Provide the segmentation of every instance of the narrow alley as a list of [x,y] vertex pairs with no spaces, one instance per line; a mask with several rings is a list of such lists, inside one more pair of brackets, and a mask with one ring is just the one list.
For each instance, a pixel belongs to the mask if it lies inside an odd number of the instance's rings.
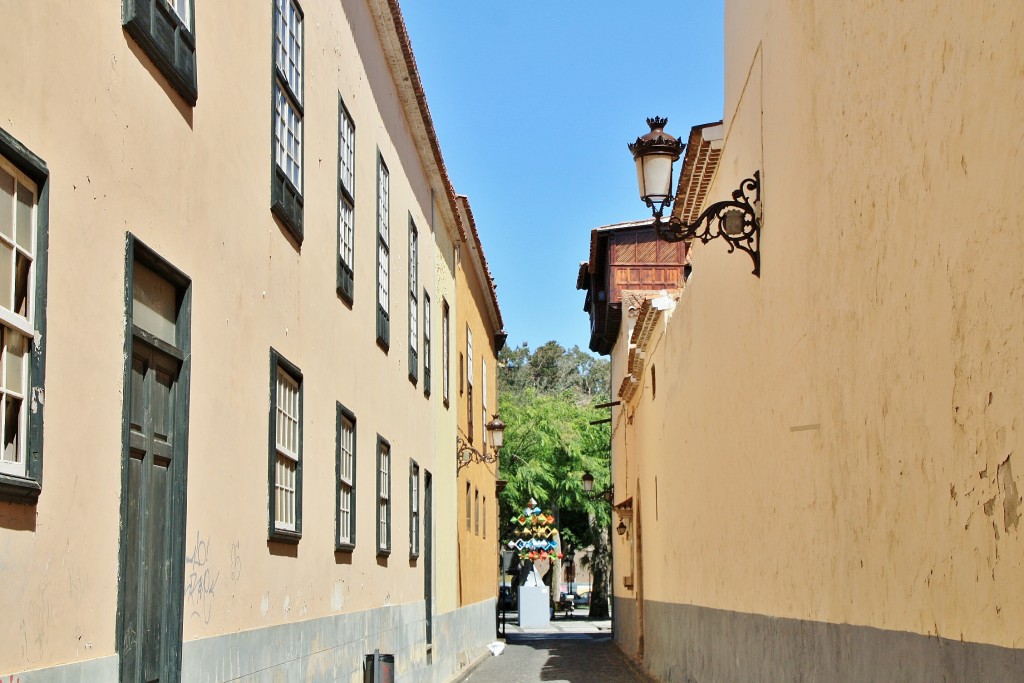
[[615,645],[611,636],[611,621],[555,620],[545,629],[522,628],[508,623],[505,639],[506,645],[500,655],[487,657],[455,681],[459,683],[490,683],[500,681],[504,683],[648,683],[652,680],[643,674]]

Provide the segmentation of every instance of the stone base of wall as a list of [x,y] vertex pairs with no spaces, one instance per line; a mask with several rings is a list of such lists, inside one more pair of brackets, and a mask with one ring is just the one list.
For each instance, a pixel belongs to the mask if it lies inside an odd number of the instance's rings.
[[[1024,666],[1024,650],[866,627],[787,619],[687,605],[645,601],[645,666],[663,683],[710,683],[724,681],[764,682],[793,681],[932,683],[938,681],[971,683],[1020,680]],[[615,638],[626,652],[636,652],[636,607],[631,599],[615,599]]]
[[[278,681],[315,683],[341,682],[362,683],[364,658],[376,649],[395,656],[395,678],[406,683],[442,683],[486,652],[486,645],[494,640],[496,600],[492,599],[434,617],[434,644],[429,656],[425,639],[425,606],[423,602],[387,607],[268,627],[185,642],[183,648],[181,682],[186,683],[218,683],[228,681]],[[17,683],[94,683],[98,681],[116,681],[118,676],[118,656],[112,656],[12,675]]]
[[452,612],[436,616],[434,620],[434,683],[443,683],[484,655],[489,653],[486,646],[496,640],[496,627],[497,603],[496,599],[490,599],[482,602],[460,608]]
[[637,656],[638,652],[639,631],[637,622],[638,616],[637,603],[633,597],[613,596],[612,601],[612,621],[613,639],[622,651],[633,657]]

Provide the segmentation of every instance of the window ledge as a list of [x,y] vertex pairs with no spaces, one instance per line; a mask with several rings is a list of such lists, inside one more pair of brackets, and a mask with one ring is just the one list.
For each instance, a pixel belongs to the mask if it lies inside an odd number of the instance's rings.
[[0,501],[10,502],[20,504],[35,505],[41,492],[41,481],[4,473],[0,473]]
[[269,536],[268,541],[291,544],[298,544],[302,536],[301,532],[297,531],[278,529],[274,529]]
[[355,544],[349,543],[345,543],[341,544],[336,544],[335,549],[335,553],[352,553],[356,547]]
[[377,556],[380,557],[388,557],[390,556],[392,551],[389,549],[380,549],[380,547],[377,551]]

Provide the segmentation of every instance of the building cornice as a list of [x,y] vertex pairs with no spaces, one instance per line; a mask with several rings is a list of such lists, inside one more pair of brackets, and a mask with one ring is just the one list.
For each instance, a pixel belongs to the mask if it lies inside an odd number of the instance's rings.
[[445,197],[446,201],[437,203],[443,214],[442,219],[452,241],[466,241],[466,233],[457,206],[455,192],[446,168],[416,63],[407,29],[397,0],[368,0],[372,15],[396,89],[420,159],[435,195]]

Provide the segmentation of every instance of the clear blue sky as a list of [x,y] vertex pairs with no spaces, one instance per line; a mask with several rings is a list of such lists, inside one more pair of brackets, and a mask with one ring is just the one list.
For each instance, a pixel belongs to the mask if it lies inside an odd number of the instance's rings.
[[723,104],[723,0],[672,2],[651,5],[609,0],[494,2],[490,0],[407,0],[402,7],[444,157],[456,192],[469,197],[497,290],[511,346],[526,341],[532,349],[552,339],[567,347],[588,348],[590,320],[582,310],[584,295],[574,288],[579,263],[588,259],[591,228],[651,215],[638,198],[634,164],[625,144],[648,131],[644,118],[656,115],[669,117],[668,131],[681,138],[691,126],[721,119]]

